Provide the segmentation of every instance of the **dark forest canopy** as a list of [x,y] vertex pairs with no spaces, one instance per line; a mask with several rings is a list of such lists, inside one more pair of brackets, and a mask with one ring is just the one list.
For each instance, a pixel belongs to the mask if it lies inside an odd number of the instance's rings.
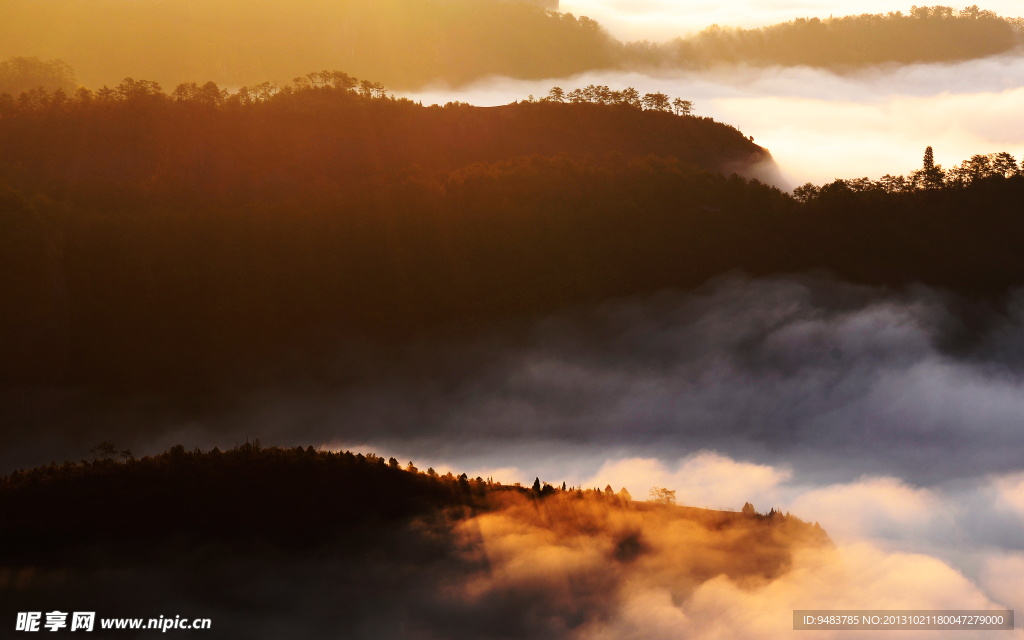
[[720,173],[726,163],[768,156],[734,129],[707,119],[622,104],[534,102],[487,109],[453,104],[438,108],[374,96],[374,82],[362,94],[346,89],[310,86],[265,97],[259,88],[227,98],[212,85],[183,85],[168,99],[151,82],[125,81],[103,99],[99,93],[59,103],[9,104],[0,126],[0,239],[2,381],[6,384],[49,383],[152,390],[225,384],[243,372],[272,371],[285,361],[314,377],[330,361],[336,345],[355,339],[395,343],[470,333],[502,321],[534,317],[579,304],[673,288],[688,289],[734,269],[756,276],[824,269],[850,281],[899,287],[918,282],[992,300],[1024,282],[1024,268],[1018,258],[1024,178],[1008,155],[978,156],[953,172],[928,164],[908,178],[842,181],[799,189],[796,198],[762,183]]
[[[439,475],[432,469],[419,471],[410,463],[403,469],[395,458],[314,449],[263,447],[258,440],[226,450],[190,451],[179,445],[162,454],[135,459],[128,450],[110,457],[101,443],[98,458],[14,472],[0,481],[0,550],[15,551],[19,562],[58,557],[61,551],[90,543],[129,545],[139,552],[154,542],[185,534],[195,542],[247,545],[260,540],[286,546],[316,546],[372,521],[402,521],[437,509],[464,506],[486,508],[488,493],[529,491],[461,476]],[[109,517],[108,505],[130,505],[134,516],[129,521]],[[167,521],[167,509],[188,509],[188,517]],[[0,561],[9,562],[16,559],[6,555]]]
[[611,36],[594,20],[545,9],[537,3],[484,0],[314,0],[295,4],[274,0],[253,0],[240,15],[237,3],[221,0],[173,2],[164,0],[55,0],[41,4],[32,0],[6,0],[0,28],[0,59],[29,53],[67,61],[76,68],[87,87],[113,83],[125,75],[153,78],[170,86],[200,76],[228,86],[250,85],[268,78],[283,85],[297,68],[341,67],[405,90],[438,81],[459,85],[492,75],[529,79],[565,77],[586,71],[650,66],[701,67],[714,64],[809,65],[835,68],[886,63],[953,61],[1007,53],[1020,45],[1024,25],[1019,18],[1003,18],[973,6],[958,11],[948,7],[914,7],[908,12],[830,18],[800,18],[786,23],[748,30],[713,26],[694,36],[662,44],[646,42],[622,43]]

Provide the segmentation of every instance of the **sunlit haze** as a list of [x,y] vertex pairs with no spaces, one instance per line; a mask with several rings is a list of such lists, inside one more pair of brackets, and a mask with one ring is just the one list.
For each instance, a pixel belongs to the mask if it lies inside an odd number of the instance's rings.
[[[876,0],[833,2],[817,0],[764,2],[752,0],[692,1],[674,0],[560,0],[560,10],[590,17],[597,20],[615,36],[625,40],[647,40],[661,41],[693,34],[713,24],[731,27],[754,28],[801,18],[840,16],[897,11],[908,12],[911,7],[887,0]],[[983,4],[982,8],[1015,18],[1024,12],[1020,3],[1012,0],[995,0]]]

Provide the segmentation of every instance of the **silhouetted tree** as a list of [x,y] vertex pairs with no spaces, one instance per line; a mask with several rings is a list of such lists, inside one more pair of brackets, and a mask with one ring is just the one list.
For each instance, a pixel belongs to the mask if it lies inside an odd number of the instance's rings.
[[123,100],[131,100],[156,99],[164,97],[160,85],[156,82],[148,80],[141,80],[137,81],[130,77],[125,79],[113,89],[113,95],[117,98]]
[[1001,152],[990,155],[992,165],[993,173],[1002,177],[1008,178],[1018,174],[1020,170],[1014,157],[1010,154],[1006,152]]
[[332,71],[330,74],[330,82],[335,89],[346,91],[351,90],[358,86],[359,82],[356,78],[350,76],[346,73],[339,71]]
[[663,111],[669,111],[671,108],[671,104],[668,95],[658,92],[645,94],[642,100],[643,108],[650,110]]
[[661,504],[672,505],[676,505],[676,491],[654,486],[649,491],[648,501]]
[[932,147],[928,146],[925,151],[922,169],[913,173],[912,178],[915,182],[923,188],[930,189],[940,188],[944,184],[945,173],[940,165],[934,164],[934,157]]
[[90,450],[95,459],[98,454],[101,460],[105,460],[109,456],[117,452],[116,447],[108,441],[103,441]]
[[208,82],[201,86],[194,82],[179,84],[172,93],[171,96],[174,100],[181,102],[194,102],[210,106],[218,106],[224,103],[229,96],[228,92],[219,88],[214,82]]
[[692,114],[693,104],[690,100],[684,100],[680,98],[676,98],[672,104],[677,115],[688,116]]

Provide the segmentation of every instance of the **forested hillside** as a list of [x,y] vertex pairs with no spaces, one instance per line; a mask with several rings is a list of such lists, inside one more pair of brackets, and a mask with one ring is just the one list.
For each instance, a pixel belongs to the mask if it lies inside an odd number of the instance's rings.
[[80,383],[202,380],[263,361],[287,349],[356,336],[403,340],[447,326],[464,326],[552,308],[608,290],[627,292],[632,287],[587,243],[607,244],[596,229],[582,242],[571,240],[578,217],[588,215],[591,184],[605,193],[603,159],[609,153],[617,181],[632,179],[622,171],[646,171],[648,154],[670,159],[655,163],[693,174],[771,160],[769,155],[730,126],[638,105],[527,103],[487,109],[455,104],[433,108],[384,97],[380,85],[339,74],[313,74],[288,91],[272,93],[265,84],[229,95],[212,85],[181,84],[169,97],[151,82],[127,80],[114,88],[68,96],[37,91],[0,100],[0,172],[5,252],[3,378],[10,382],[67,380]]
[[738,131],[710,120],[624,104],[534,102],[487,110],[459,104],[433,108],[378,96],[375,83],[366,83],[365,96],[343,88],[309,86],[262,98],[259,88],[224,97],[214,86],[182,85],[171,100],[148,83],[131,82],[114,91],[57,103],[9,102],[0,125],[0,183],[0,240],[3,244],[2,373],[5,384],[52,383],[154,391],[188,386],[202,388],[287,365],[315,377],[328,368],[337,347],[355,339],[390,344],[472,334],[496,323],[540,316],[575,305],[674,288],[691,288],[732,269],[755,275],[826,270],[853,282],[899,286],[917,282],[995,300],[1024,279],[1017,248],[1024,226],[1020,211],[1024,181],[1012,156],[979,156],[950,172],[928,163],[908,178],[845,181],[799,189],[795,198],[767,185],[714,171],[768,155]]

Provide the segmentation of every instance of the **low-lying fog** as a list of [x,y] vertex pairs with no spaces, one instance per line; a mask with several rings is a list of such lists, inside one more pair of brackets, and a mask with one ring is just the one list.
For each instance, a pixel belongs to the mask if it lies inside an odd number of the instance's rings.
[[478,105],[499,105],[533,96],[540,99],[556,84],[566,90],[591,84],[604,84],[614,89],[632,86],[643,92],[660,92],[694,101],[696,114],[734,125],[772,153],[788,182],[784,189],[810,181],[819,184],[836,179],[905,174],[920,167],[925,147],[933,146],[936,162],[948,167],[977,154],[1007,151],[1020,158],[1024,149],[1024,55],[1012,55],[951,64],[923,64],[870,69],[842,75],[813,68],[725,68],[688,72],[674,70],[646,73],[593,72],[570,78],[529,81],[495,78],[454,91],[441,87],[403,95],[427,104],[460,101]]

